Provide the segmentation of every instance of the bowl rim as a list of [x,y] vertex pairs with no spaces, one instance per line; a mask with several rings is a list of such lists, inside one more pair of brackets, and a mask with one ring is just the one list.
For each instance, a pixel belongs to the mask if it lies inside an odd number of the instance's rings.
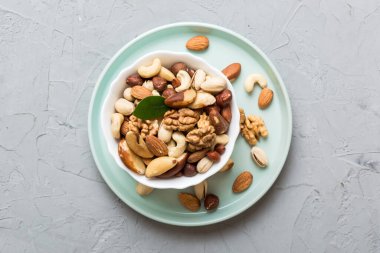
[[[184,189],[198,184],[214,175],[223,167],[230,157],[234,149],[234,146],[240,131],[239,125],[240,115],[237,103],[236,94],[230,81],[223,75],[221,71],[213,66],[205,60],[188,52],[179,52],[167,50],[157,50],[152,52],[142,55],[131,64],[122,69],[114,79],[110,83],[108,91],[105,95],[104,101],[101,107],[101,124],[102,130],[105,136],[108,151],[118,166],[125,171],[136,181],[140,183],[156,189]],[[222,156],[220,161],[212,165],[210,169],[205,173],[199,173],[192,177],[187,177],[163,179],[158,178],[148,179],[143,175],[139,175],[128,168],[121,160],[117,152],[115,152],[115,141],[118,143],[114,138],[110,139],[109,122],[106,115],[109,108],[109,100],[112,99],[113,89],[119,87],[123,77],[126,73],[130,74],[136,71],[138,67],[145,63],[148,59],[161,58],[166,57],[176,57],[181,61],[185,58],[193,62],[187,65],[196,64],[204,65],[211,70],[213,76],[221,77],[226,81],[227,87],[231,92],[233,98],[231,102],[232,114],[233,115],[230,126],[235,126],[228,130],[229,141],[226,147],[226,151]],[[173,184],[169,185],[171,181]]]

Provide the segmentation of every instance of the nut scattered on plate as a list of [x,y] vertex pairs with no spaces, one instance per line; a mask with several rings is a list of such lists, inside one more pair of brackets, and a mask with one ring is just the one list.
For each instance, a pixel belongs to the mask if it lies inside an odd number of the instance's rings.
[[244,191],[248,189],[251,184],[252,184],[253,178],[252,174],[248,171],[245,171],[238,175],[234,182],[232,187],[232,191],[235,193],[239,193]]
[[197,36],[193,37],[187,41],[186,46],[187,49],[195,51],[201,51],[207,49],[209,46],[209,41],[207,37],[203,36]]

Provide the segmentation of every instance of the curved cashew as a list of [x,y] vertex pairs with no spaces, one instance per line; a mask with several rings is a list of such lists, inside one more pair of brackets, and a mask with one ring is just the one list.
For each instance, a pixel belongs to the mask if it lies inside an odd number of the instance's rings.
[[136,99],[131,95],[131,90],[133,90],[129,87],[125,89],[123,93],[123,97],[127,100],[131,102],[132,102]]
[[192,86],[196,89],[194,90],[199,90],[201,89],[201,85],[206,79],[206,73],[202,69],[198,69],[194,74],[192,82]]
[[186,148],[186,137],[180,132],[174,132],[172,135],[172,139],[176,142],[176,146],[172,146],[172,144],[168,145],[168,155],[171,157],[177,158],[183,154],[185,152]]
[[175,89],[177,92],[184,91],[189,89],[191,85],[191,78],[189,74],[185,71],[184,70],[180,70],[177,74],[177,80],[178,78],[181,84],[179,87],[175,88]]
[[142,86],[146,88],[151,91],[155,90],[154,89],[153,82],[152,80],[146,80],[143,84]]
[[118,113],[113,113],[111,116],[111,128],[112,136],[117,139],[120,139],[120,129],[122,124],[124,120],[124,116],[122,114]]
[[166,129],[164,124],[162,123],[161,122],[158,132],[158,138],[166,143],[170,142],[170,141],[172,137],[173,130],[170,130]]
[[152,96],[162,96],[160,94],[157,90],[153,90],[152,92]]
[[263,88],[267,87],[267,81],[265,77],[263,75],[259,74],[252,74],[248,76],[245,81],[245,89],[248,93],[252,92],[256,83],[259,84],[260,87]]
[[227,84],[225,79],[220,77],[212,77],[205,80],[201,85],[201,89],[204,91],[212,93],[218,93],[225,89]]
[[152,64],[148,66],[140,66],[137,71],[140,76],[144,78],[148,78],[152,77],[156,75],[160,72],[161,68],[161,63],[160,59],[156,58],[155,57]]
[[140,134],[139,139],[137,139],[138,137],[136,133],[130,131],[130,132],[127,133],[125,137],[128,147],[135,153],[139,156],[143,158],[151,158],[154,156],[149,150],[146,145],[146,144],[141,135]]
[[168,81],[171,82],[175,77],[173,73],[171,71],[164,67],[161,67],[161,69],[158,75]]
[[144,185],[140,183],[139,182],[136,186],[136,191],[139,195],[144,196],[148,195],[155,189],[148,186]]
[[133,103],[123,98],[119,98],[115,103],[114,107],[117,112],[127,116],[131,114],[132,114],[133,110],[134,112],[135,107]]
[[197,91],[196,97],[195,99],[189,106],[190,109],[199,109],[213,104],[216,102],[216,98],[212,94],[205,92],[201,91]]

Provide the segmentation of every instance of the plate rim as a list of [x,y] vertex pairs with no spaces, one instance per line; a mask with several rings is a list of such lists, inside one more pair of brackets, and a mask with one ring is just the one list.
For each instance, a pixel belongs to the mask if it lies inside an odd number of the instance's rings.
[[[151,219],[165,224],[190,227],[203,226],[214,224],[224,221],[236,216],[245,211],[252,206],[266,194],[273,185],[282,171],[285,163],[288,156],[292,137],[292,124],[293,126],[292,111],[290,101],[286,88],[281,76],[276,68],[264,52],[253,43],[242,35],[224,27],[213,24],[201,22],[177,22],[156,27],[145,32],[132,39],[117,51],[109,60],[98,77],[92,92],[87,121],[88,137],[91,153],[97,168],[108,187],[112,190],[114,194],[133,210]],[[123,197],[122,193],[114,187],[110,180],[100,167],[100,162],[98,157],[94,155],[95,148],[92,137],[93,133],[91,126],[91,120],[93,116],[93,107],[95,102],[95,98],[99,88],[101,81],[117,57],[118,57],[131,45],[143,38],[151,34],[164,30],[176,27],[187,27],[185,26],[207,28],[221,31],[236,37],[251,47],[264,59],[275,75],[279,82],[279,85],[284,95],[284,99],[287,110],[288,124],[289,134],[286,140],[286,154],[280,163],[281,164],[281,168],[269,183],[269,187],[266,189],[259,192],[257,196],[244,204],[241,208],[235,210],[224,216],[205,221],[193,222],[182,222],[159,217],[146,211],[138,205],[128,199]]]

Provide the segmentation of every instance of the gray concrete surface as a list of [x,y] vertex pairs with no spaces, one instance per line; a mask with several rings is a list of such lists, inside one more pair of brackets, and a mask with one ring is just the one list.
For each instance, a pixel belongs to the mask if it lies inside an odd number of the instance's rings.
[[[1,0],[0,5],[0,252],[242,252],[380,252],[380,1],[344,0],[221,1],[190,0],[186,1],[133,1]],[[274,186],[260,202],[243,214],[222,224],[201,228],[182,228],[159,224],[136,213],[119,201],[103,181],[97,171],[89,149],[86,126],[88,105],[95,81],[108,60],[119,48],[135,36],[156,26],[178,21],[204,21],[224,26],[243,34],[265,51],[277,66],[288,88],[293,109],[294,119],[292,147],[285,168]]]

